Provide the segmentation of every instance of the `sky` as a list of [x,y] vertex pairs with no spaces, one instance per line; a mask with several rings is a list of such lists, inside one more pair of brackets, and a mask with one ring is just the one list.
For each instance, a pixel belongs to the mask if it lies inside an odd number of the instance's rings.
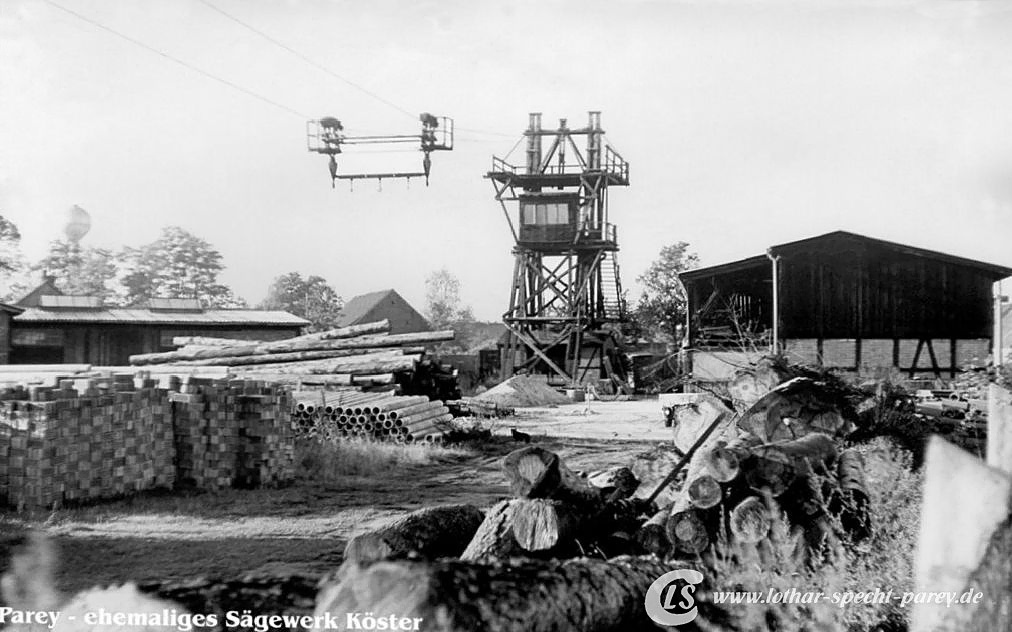
[[[529,112],[543,112],[544,127],[585,124],[588,110],[600,110],[608,142],[630,162],[631,186],[610,192],[611,220],[618,225],[623,286],[638,294],[636,279],[667,244],[686,240],[707,266],[759,254],[772,245],[840,229],[1012,267],[1012,1],[996,0],[513,1],[136,0],[0,0],[0,213],[20,226],[24,254],[37,260],[61,233],[67,209],[76,203],[90,212],[93,227],[81,244],[115,249],[152,242],[164,226],[179,225],[217,247],[227,268],[220,279],[253,304],[263,298],[273,277],[292,271],[323,276],[344,297],[391,287],[422,308],[427,275],[444,267],[460,279],[462,297],[480,319],[497,320],[508,306],[513,241],[485,173],[520,140]],[[430,187],[417,180],[330,184],[325,157],[306,151],[305,120],[336,115],[351,133],[415,134],[423,110],[456,120],[455,150],[434,154]],[[421,154],[385,153],[356,159],[385,171],[418,166]]]

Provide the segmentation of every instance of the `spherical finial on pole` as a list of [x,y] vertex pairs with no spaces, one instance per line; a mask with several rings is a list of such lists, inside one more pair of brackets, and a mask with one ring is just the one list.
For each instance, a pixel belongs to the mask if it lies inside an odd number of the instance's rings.
[[91,227],[91,221],[89,213],[78,205],[73,205],[68,211],[67,216],[67,220],[64,226],[64,233],[66,237],[71,243],[76,245],[89,231]]

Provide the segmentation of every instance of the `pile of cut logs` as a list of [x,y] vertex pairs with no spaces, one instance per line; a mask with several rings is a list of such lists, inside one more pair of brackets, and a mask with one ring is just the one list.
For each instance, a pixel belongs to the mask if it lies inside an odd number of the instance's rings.
[[[722,441],[698,452],[689,460],[684,481],[669,503],[656,512],[634,536],[643,549],[661,556],[692,556],[703,552],[725,535],[733,542],[755,546],[770,537],[771,517],[783,512],[792,528],[803,535],[809,552],[817,551],[834,537],[833,518],[838,518],[842,527],[857,539],[869,536],[868,496],[864,480],[862,455],[854,449],[840,450],[831,436],[821,433],[812,433],[795,440],[764,443],[757,437],[747,435],[729,443]],[[720,532],[726,524],[727,534]]]
[[864,477],[864,465],[861,453],[852,448],[843,449],[841,439],[853,429],[853,412],[827,384],[808,377],[789,378],[767,364],[751,370],[741,372],[730,385],[727,400],[707,394],[672,409],[677,447],[685,454],[684,480],[678,488],[657,497],[660,508],[635,536],[641,548],[659,555],[682,556],[700,554],[726,534],[731,541],[754,546],[768,539],[772,515],[785,515],[791,528],[805,540],[809,554],[835,539],[834,525],[839,525],[855,539],[868,537],[871,527],[868,515],[869,497]]
[[453,417],[441,401],[430,401],[426,396],[400,396],[387,392],[364,392],[346,390],[337,392],[315,391],[298,391],[293,394],[294,407],[293,418],[300,433],[326,440],[345,438],[368,438],[406,443],[415,442],[441,443],[447,424]]
[[454,334],[451,330],[397,334],[389,334],[390,326],[387,320],[325,331],[272,342],[243,341],[203,337],[179,337],[172,340],[179,348],[174,351],[133,355],[129,357],[131,366],[170,366],[184,375],[187,371],[199,372],[213,367],[241,377],[294,385],[358,386],[363,387],[400,384],[407,394],[428,394],[427,389],[444,386],[446,372],[441,365],[426,357],[426,346],[453,339]]
[[681,423],[698,423],[691,444],[665,460],[652,453],[626,466],[583,475],[568,468],[558,455],[534,444],[511,453],[501,461],[512,496],[484,511],[469,505],[425,508],[381,529],[360,535],[348,542],[343,569],[322,584],[316,614],[368,611],[441,622],[439,629],[611,630],[648,628],[642,601],[651,582],[670,570],[700,563],[697,559],[721,541],[762,551],[774,522],[784,517],[812,563],[819,564],[830,538],[869,535],[869,503],[860,452],[840,447],[849,422],[819,382],[801,377],[744,398],[735,393],[732,402],[708,396],[675,414]]
[[610,630],[649,629],[642,598],[652,581],[678,565],[654,557],[610,556],[628,547],[612,539],[613,532],[633,532],[647,503],[629,497],[636,483],[627,467],[584,477],[570,470],[555,453],[531,445],[508,455],[501,464],[514,497],[483,511],[471,505],[451,505],[421,509],[385,527],[354,537],[345,548],[345,564],[333,577],[322,582],[315,613],[380,612],[401,617],[421,617],[430,630]]

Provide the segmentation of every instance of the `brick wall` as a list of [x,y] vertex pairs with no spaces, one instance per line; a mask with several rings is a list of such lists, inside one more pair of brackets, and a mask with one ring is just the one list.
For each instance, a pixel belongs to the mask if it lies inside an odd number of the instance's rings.
[[[894,341],[890,339],[865,339],[861,341],[860,370],[864,372],[895,368],[894,359]],[[822,341],[821,361],[825,366],[849,369],[854,369],[856,362],[856,341],[852,339],[827,339]],[[989,353],[990,341],[986,339],[962,339],[955,342],[955,365],[957,370],[966,365],[985,366]],[[817,339],[784,340],[784,350],[790,360],[807,363],[820,363]],[[947,339],[937,339],[930,342],[937,364],[943,371],[948,371],[953,361],[951,341]],[[918,339],[901,339],[898,344],[898,368],[909,370],[917,353]],[[932,371],[931,355],[926,343],[917,358],[917,372],[924,373]]]
[[825,366],[842,368],[855,366],[857,361],[856,350],[856,341],[852,339],[828,339],[823,341],[822,346],[822,361]]
[[813,339],[800,339],[796,340],[788,340],[783,343],[785,353],[791,361],[806,364],[817,364],[819,361],[817,340]]

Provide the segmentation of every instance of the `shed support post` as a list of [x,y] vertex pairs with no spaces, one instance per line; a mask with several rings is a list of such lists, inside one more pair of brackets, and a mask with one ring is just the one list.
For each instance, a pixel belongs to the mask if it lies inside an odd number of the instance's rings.
[[1002,281],[999,281],[993,285],[994,305],[994,334],[992,346],[992,353],[993,363],[995,367],[999,367],[1003,366],[1004,355],[1003,342],[1004,333],[1003,328],[1003,311],[1002,306],[1004,298],[1002,294]]
[[780,257],[772,255],[772,251],[768,250],[766,255],[772,263],[772,337],[770,345],[770,353],[773,354],[777,353],[779,346],[779,269],[778,263]]

